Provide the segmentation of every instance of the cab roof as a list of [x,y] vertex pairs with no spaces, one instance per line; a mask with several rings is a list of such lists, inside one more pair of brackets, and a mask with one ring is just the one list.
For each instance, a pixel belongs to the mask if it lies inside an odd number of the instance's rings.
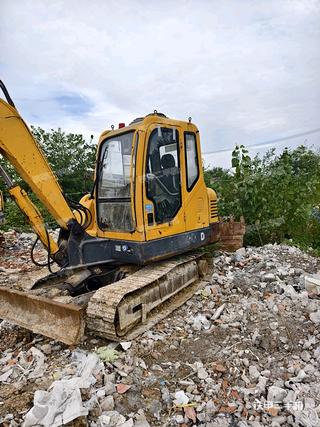
[[172,119],[168,117],[164,114],[156,111],[147,115],[143,117],[139,117],[135,119],[127,126],[122,127],[117,129],[112,129],[106,130],[101,134],[99,139],[99,143],[103,141],[107,137],[105,136],[111,137],[109,136],[117,135],[131,131],[138,130],[145,130],[152,124],[167,125],[181,127],[181,126],[190,128],[190,131],[196,132],[198,130],[196,126],[191,122],[191,118],[189,118],[189,121],[183,121]]

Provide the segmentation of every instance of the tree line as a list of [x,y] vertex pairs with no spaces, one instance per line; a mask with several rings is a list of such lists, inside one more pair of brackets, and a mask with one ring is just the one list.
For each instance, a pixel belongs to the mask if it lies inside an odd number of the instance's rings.
[[[92,137],[90,142],[86,142],[84,138],[81,134],[66,133],[59,129],[48,132],[41,128],[31,126],[31,130],[35,139],[42,149],[62,188],[67,198],[78,201],[85,194],[91,191],[93,184],[93,179],[95,165],[96,147],[92,142]],[[2,228],[3,229],[29,230],[29,226],[26,220],[14,202],[8,197],[8,193],[4,184],[0,177],[0,188],[3,192],[5,197],[5,210],[6,221]],[[15,182],[28,192],[30,197],[43,215],[46,222],[49,227],[57,227],[56,223],[46,210],[29,189],[28,185],[21,179],[9,162],[7,162],[4,158],[0,158],[0,163],[8,172]]]
[[[232,161],[229,169],[214,167],[206,168],[204,172],[207,186],[212,188],[218,193],[218,206],[220,217],[232,217],[238,219],[243,216],[247,225],[245,243],[249,245],[259,245],[271,242],[291,242],[304,248],[311,248],[320,252],[320,153],[302,145],[295,149],[285,148],[279,155],[274,148],[262,156],[251,157],[245,147],[237,145],[232,154]],[[65,133],[60,129],[47,132],[39,127],[32,127],[32,132],[37,142],[41,147],[60,183],[66,196],[70,199],[78,201],[85,194],[92,190],[96,151],[96,145],[86,141],[81,134]],[[2,229],[13,228],[19,230],[28,229],[28,225],[20,211],[10,199],[6,196],[6,222]],[[26,183],[22,181],[8,162],[1,158],[0,164],[4,166],[17,183],[27,191],[44,216],[48,226],[56,226],[45,209],[30,192]],[[0,181],[0,189],[7,195],[4,183]]]

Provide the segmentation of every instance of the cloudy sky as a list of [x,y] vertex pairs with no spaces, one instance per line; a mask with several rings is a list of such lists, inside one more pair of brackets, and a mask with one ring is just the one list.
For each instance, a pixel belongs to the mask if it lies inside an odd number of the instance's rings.
[[[320,0],[224,0],[176,0],[172,1],[136,0],[29,0],[24,2],[16,0],[0,0],[0,37],[1,43],[0,76],[6,84],[21,114],[29,124],[38,125],[48,129],[60,127],[64,130],[84,134],[88,139],[91,133],[96,139],[102,130],[120,122],[126,122],[157,109],[173,118],[186,119],[190,116],[200,129],[204,153],[231,148],[237,143],[254,144],[320,129]],[[304,143],[320,146],[320,132],[315,132],[275,144],[279,149]],[[205,155],[206,164],[229,166],[230,152]],[[275,143],[252,150],[262,152]]]

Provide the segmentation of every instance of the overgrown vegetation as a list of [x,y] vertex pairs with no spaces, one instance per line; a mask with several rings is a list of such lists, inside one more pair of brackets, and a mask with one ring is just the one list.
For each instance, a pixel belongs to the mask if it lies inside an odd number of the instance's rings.
[[[205,177],[207,185],[215,189],[219,197],[219,214],[224,217],[234,216],[237,220],[243,215],[247,225],[246,244],[257,245],[273,242],[291,241],[304,248],[311,247],[320,253],[320,153],[301,146],[293,150],[286,149],[278,156],[273,148],[262,157],[258,156],[251,158],[244,146],[236,146],[232,154],[232,164],[229,170],[216,167],[205,169]],[[66,134],[59,129],[47,132],[38,127],[31,130],[43,150],[59,181],[67,197],[78,201],[83,195],[91,190],[93,183],[93,174],[95,163],[95,145],[86,142],[80,134]],[[14,203],[7,196],[6,201],[6,224],[1,228],[29,229],[25,219]],[[0,163],[4,165],[11,175],[24,189],[28,190],[27,186],[16,174],[11,166],[1,158]],[[32,199],[40,209],[48,225],[54,225],[54,221],[31,193]],[[0,180],[0,189],[4,190],[4,185]]]
[[237,146],[232,154],[232,170],[226,170],[219,168],[206,169],[205,174],[207,184],[217,191],[219,198],[219,213],[223,216],[233,216],[237,218],[244,216],[247,226],[247,232],[245,238],[247,244],[259,245],[271,242],[281,242],[292,239],[293,243],[305,248],[311,247],[320,252],[320,216],[319,212],[320,198],[320,154],[305,147],[301,146],[293,150],[286,149],[278,156],[273,148],[265,156],[251,158],[244,146]]

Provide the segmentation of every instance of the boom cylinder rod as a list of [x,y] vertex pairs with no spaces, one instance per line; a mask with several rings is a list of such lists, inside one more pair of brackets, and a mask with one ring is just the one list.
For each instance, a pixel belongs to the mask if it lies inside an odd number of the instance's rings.
[[11,178],[3,167],[3,166],[0,165],[0,175],[3,179],[7,187],[10,188],[14,186],[14,184]]

